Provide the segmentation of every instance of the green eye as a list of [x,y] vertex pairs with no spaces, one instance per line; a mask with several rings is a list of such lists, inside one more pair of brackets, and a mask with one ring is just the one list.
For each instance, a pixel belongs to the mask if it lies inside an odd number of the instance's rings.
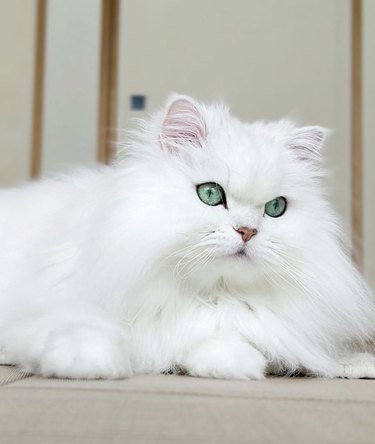
[[265,212],[268,216],[273,217],[278,217],[282,216],[285,212],[287,207],[287,201],[284,197],[280,196],[270,201],[265,204]]
[[216,206],[222,204],[226,205],[226,200],[225,193],[223,189],[219,184],[212,182],[207,182],[209,183],[204,183],[197,186],[197,193],[200,200],[204,203],[211,206]]

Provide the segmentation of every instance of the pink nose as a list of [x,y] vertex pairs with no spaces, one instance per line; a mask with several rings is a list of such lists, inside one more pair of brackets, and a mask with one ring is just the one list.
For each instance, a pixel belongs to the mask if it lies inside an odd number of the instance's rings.
[[245,243],[249,241],[253,236],[257,234],[257,229],[253,228],[243,227],[238,227],[240,228],[235,228],[235,232],[236,231],[240,234],[242,238]]

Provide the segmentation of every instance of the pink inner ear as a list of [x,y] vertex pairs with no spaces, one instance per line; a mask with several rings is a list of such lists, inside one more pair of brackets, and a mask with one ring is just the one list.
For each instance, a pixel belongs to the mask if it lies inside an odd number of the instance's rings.
[[182,99],[177,99],[170,107],[163,123],[160,138],[162,145],[168,147],[169,149],[185,143],[191,143],[201,145],[201,143],[205,137],[206,133],[205,123],[195,104],[184,98]]
[[299,159],[305,161],[320,161],[321,154],[320,152],[327,132],[324,128],[316,127],[302,127],[295,130],[292,140],[290,142],[290,146],[294,151]]

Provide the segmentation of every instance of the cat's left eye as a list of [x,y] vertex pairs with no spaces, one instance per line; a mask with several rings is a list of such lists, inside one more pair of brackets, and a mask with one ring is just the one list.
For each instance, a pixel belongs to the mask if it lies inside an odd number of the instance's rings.
[[285,212],[287,207],[287,201],[284,197],[280,196],[270,201],[265,204],[265,210],[264,208],[265,214],[266,214],[271,217],[278,217],[282,216]]
[[226,205],[226,198],[225,193],[223,189],[218,183],[211,182],[201,184],[196,187],[198,196],[201,201],[207,205],[216,206],[221,204]]

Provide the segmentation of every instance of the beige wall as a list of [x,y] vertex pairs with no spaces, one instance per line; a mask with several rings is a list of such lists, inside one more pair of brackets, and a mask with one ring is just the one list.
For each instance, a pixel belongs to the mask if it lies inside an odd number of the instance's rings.
[[303,124],[320,124],[336,130],[328,142],[327,155],[335,177],[333,188],[334,200],[349,227],[350,211],[350,0],[233,0],[121,0],[119,124],[123,127],[129,126],[129,119],[143,114],[129,110],[129,95],[139,93],[147,95],[149,111],[160,105],[171,91],[186,93],[203,100],[224,99],[231,107],[235,114],[246,120],[263,119],[278,119],[288,114]]
[[363,123],[364,163],[364,173],[363,177],[364,191],[364,200],[363,204],[364,220],[364,256],[365,274],[373,288],[375,289],[375,181],[375,176],[374,172],[375,166],[375,30],[374,26],[375,14],[375,2],[372,0],[364,0],[363,29],[363,48],[364,66],[363,103],[364,119]]
[[0,186],[16,184],[29,178],[30,168],[30,154],[31,145],[33,89],[34,55],[35,38],[36,0],[0,0],[0,51],[1,57],[0,80],[0,151],[1,155],[0,168]]
[[49,0],[47,9],[46,52],[46,63],[45,96],[43,120],[42,155],[42,173],[44,174],[67,168],[73,165],[89,165],[95,163],[97,155],[98,83],[99,77],[101,0]]

